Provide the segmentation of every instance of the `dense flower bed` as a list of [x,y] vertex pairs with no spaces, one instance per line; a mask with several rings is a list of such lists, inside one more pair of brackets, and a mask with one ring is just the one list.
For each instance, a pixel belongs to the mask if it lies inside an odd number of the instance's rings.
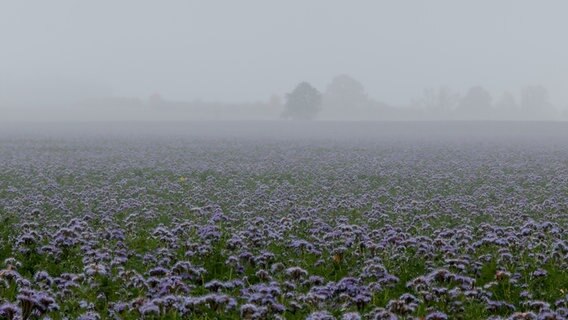
[[289,319],[566,319],[568,310],[568,147],[552,143],[399,141],[374,143],[368,141],[200,140],[179,138],[173,139],[66,139],[60,140],[4,139],[0,143],[0,319],[107,319],[218,319]]

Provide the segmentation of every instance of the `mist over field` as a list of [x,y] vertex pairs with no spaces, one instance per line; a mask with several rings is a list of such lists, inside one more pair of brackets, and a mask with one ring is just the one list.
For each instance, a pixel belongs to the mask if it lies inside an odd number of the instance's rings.
[[411,0],[407,1],[263,0],[158,0],[28,1],[0,1],[0,320],[199,319],[306,320],[563,320],[568,319],[568,46],[566,40],[568,2],[563,0]]
[[568,6],[565,1],[492,1],[458,2],[449,0],[397,2],[365,1],[349,4],[339,1],[189,1],[100,1],[85,3],[63,0],[50,1],[4,2],[0,9],[0,121],[65,121],[185,121],[278,120],[286,117],[286,105],[295,87],[302,82],[310,84],[321,96],[317,112],[308,115],[310,119],[324,121],[375,121],[468,120],[567,121],[568,95],[566,85],[568,47],[562,36],[568,25],[564,16]]

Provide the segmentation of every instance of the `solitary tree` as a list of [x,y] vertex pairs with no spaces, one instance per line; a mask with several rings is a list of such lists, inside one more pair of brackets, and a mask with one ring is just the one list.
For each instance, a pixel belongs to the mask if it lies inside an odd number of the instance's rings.
[[491,117],[492,105],[492,98],[490,93],[481,86],[474,86],[469,89],[465,96],[461,99],[457,109],[460,115],[464,116],[468,118],[479,119],[486,119]]
[[362,84],[348,75],[342,74],[343,75],[336,76],[328,86],[323,97],[324,106],[338,109],[342,109],[346,111],[352,109],[356,109],[369,106],[369,99]]
[[302,82],[290,93],[286,94],[286,98],[285,109],[281,116],[284,118],[289,118],[295,120],[313,120],[320,110],[322,99],[320,92],[308,83],[306,82]]

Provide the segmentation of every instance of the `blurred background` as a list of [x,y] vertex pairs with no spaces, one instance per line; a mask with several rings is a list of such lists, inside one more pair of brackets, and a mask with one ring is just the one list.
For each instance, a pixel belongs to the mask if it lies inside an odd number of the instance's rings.
[[55,0],[51,1],[5,1],[0,4],[0,122],[139,121],[251,121],[288,119],[330,121],[444,121],[448,120],[549,121],[568,121],[568,45],[562,36],[568,28],[567,1],[490,0],[468,1],[435,0],[431,1],[260,1],[116,1],[104,0],[88,2]]

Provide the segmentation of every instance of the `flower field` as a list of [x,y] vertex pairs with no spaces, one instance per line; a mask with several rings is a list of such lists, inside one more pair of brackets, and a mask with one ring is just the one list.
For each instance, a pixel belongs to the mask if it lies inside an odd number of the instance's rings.
[[74,139],[0,138],[0,319],[489,319],[566,319],[568,315],[568,145],[554,141],[443,141],[403,139],[395,141],[281,139],[95,138],[79,137]]

